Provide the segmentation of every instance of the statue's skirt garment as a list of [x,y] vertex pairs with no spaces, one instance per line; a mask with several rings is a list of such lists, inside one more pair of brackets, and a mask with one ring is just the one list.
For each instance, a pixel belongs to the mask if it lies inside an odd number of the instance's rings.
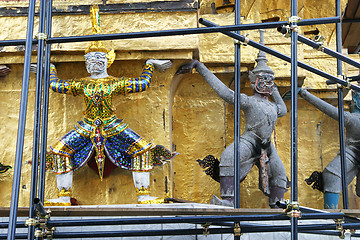
[[128,127],[124,121],[113,116],[110,119],[104,120],[97,119],[92,121],[85,118],[83,121],[79,121],[72,130],[63,137],[52,147],[50,147],[50,151],[47,156],[47,168],[55,173],[59,174],[79,169],[89,160],[95,151],[97,160],[102,155],[107,157],[116,166],[135,171],[147,171],[151,170],[154,164],[163,165],[162,159],[170,159],[174,156],[167,149],[159,145],[155,146],[149,143]]

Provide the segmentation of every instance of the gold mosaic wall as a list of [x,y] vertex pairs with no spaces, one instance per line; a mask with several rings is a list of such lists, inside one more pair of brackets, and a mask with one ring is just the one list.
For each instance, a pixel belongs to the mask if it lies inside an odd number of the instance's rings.
[[[131,128],[148,140],[175,150],[180,153],[172,162],[162,167],[156,167],[151,173],[152,194],[160,196],[165,193],[165,177],[169,178],[168,189],[173,197],[207,204],[214,194],[219,196],[219,184],[203,173],[196,160],[211,154],[219,158],[221,153],[233,140],[234,107],[222,101],[196,72],[180,76],[174,74],[178,67],[196,57],[206,64],[226,85],[233,87],[233,40],[223,34],[211,34],[108,41],[105,45],[116,48],[117,60],[109,69],[110,74],[116,76],[139,76],[146,58],[172,59],[173,67],[164,72],[156,72],[150,88],[144,93],[114,99],[118,116],[125,119]],[[298,121],[299,125],[298,153],[299,163],[299,201],[301,205],[322,209],[322,194],[313,190],[303,182],[313,170],[322,170],[338,151],[338,124],[303,100],[299,99]],[[198,27],[197,19],[201,17],[222,25],[233,24],[234,14],[229,12],[214,14],[214,0],[201,0],[198,12],[158,12],[106,14],[101,15],[102,33],[134,32]],[[12,71],[9,75],[0,79],[0,123],[0,135],[1,139],[0,162],[14,166],[23,67],[23,47],[6,47],[0,50],[0,63],[10,66]],[[93,170],[86,166],[74,173],[73,196],[82,204],[112,204],[135,203],[136,199],[131,172],[118,168],[102,182]],[[67,96],[50,92],[48,145],[53,143],[71,129],[75,122],[82,119],[83,98]],[[58,67],[58,76],[64,79],[87,76],[82,53],[86,46],[85,42],[66,44],[54,44],[51,61]],[[29,201],[32,147],[32,136],[35,88],[35,76],[30,76],[29,98],[21,182],[19,206],[27,206]],[[288,1],[256,0],[244,0],[242,6],[243,23],[251,23],[275,17],[285,21],[289,16],[290,8]],[[85,15],[55,15],[53,21],[53,36],[89,35],[90,31],[89,17]],[[258,168],[254,168],[241,185],[241,208],[267,208],[267,200],[258,188]],[[278,120],[273,138],[288,174],[290,174],[290,102],[286,101],[288,114]],[[299,68],[299,81],[314,94],[330,102],[336,102],[336,92],[333,86],[325,86],[324,79]],[[336,61],[299,43],[299,60],[336,76]],[[314,18],[334,16],[333,1],[325,0],[317,1],[304,0],[299,2],[299,15],[303,18]],[[0,32],[0,39],[20,39],[26,36],[26,17],[5,17],[0,17],[0,24],[7,27]],[[290,64],[268,55],[269,65],[275,72],[277,84],[282,94],[290,89]],[[248,46],[241,46],[241,71],[245,76],[242,80],[242,92],[253,94],[245,73],[252,69],[258,51]],[[290,41],[275,30],[265,30],[265,43],[275,50],[290,56]],[[13,169],[0,175],[0,207],[10,206]],[[334,24],[317,26],[326,39],[325,43],[334,50]],[[45,198],[56,197],[55,178],[53,174],[47,172]],[[350,207],[357,208],[359,203],[352,184],[349,188]],[[55,1],[54,5],[59,8],[78,3],[79,1]],[[249,38],[258,41],[259,31],[247,31]],[[27,6],[22,2],[8,1],[7,6]],[[357,74],[354,68],[344,66],[345,74]],[[316,27],[300,27],[301,33]],[[108,4],[129,2],[121,0],[106,3]],[[130,2],[151,2],[150,0],[134,0]],[[97,1],[81,1],[85,5]],[[285,197],[290,198],[290,190]],[[343,9],[346,1],[342,1]],[[37,61],[34,54],[33,62]]]

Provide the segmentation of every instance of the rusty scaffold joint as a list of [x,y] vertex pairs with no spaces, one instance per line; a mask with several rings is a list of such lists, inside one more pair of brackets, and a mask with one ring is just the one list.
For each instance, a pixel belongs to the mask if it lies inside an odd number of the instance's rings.
[[278,27],[278,31],[280,31],[283,35],[284,37],[289,38],[291,37],[291,32],[298,32],[298,28],[297,25],[289,26],[291,25],[283,25]]
[[289,24],[298,23],[301,21],[301,18],[297,16],[292,16],[288,18],[288,22]]
[[342,223],[343,225],[343,219],[334,219],[334,221],[336,224],[336,230],[340,232],[340,236],[339,237],[340,239],[344,239],[345,237],[345,232],[346,230],[344,229]]
[[38,33],[35,35],[35,39],[37,40],[41,40],[48,41],[48,34],[44,33]]
[[338,88],[343,88],[350,89],[351,84],[350,80],[352,80],[344,75],[338,75],[338,78],[342,79],[347,82],[347,85],[346,86],[339,84],[337,84]]
[[325,49],[324,44],[325,37],[319,34],[314,36],[313,41],[317,43],[318,44],[319,44],[318,48],[316,49],[319,51],[324,52]]
[[55,232],[56,228],[54,227],[50,228],[44,228],[36,230],[34,236],[37,238],[49,239],[53,239],[54,230]]
[[211,224],[212,223],[204,223],[206,224],[201,224],[201,225],[203,229],[203,234],[204,236],[208,236],[210,233],[209,228]]
[[250,41],[249,37],[248,39],[249,34],[247,33],[246,33],[242,36],[244,36],[244,40],[243,42],[238,40],[239,39],[234,39],[234,44],[236,45],[240,45],[247,46],[247,45]]
[[300,218],[301,216],[300,206],[298,202],[292,201],[294,202],[291,202],[288,200],[285,201],[286,205],[286,208],[284,210],[288,217],[295,218]]
[[242,235],[241,230],[240,224],[239,223],[235,223],[234,228],[234,236],[241,236]]
[[34,236],[37,238],[49,239],[53,239],[53,234],[56,229],[55,227],[51,227],[51,228],[47,226],[47,222],[50,218],[50,216],[51,210],[49,209],[46,211],[43,206],[40,200],[36,198],[34,201],[36,212],[36,214],[37,218],[29,218],[25,220],[25,225],[28,226],[33,226],[37,228],[39,228],[34,232]]

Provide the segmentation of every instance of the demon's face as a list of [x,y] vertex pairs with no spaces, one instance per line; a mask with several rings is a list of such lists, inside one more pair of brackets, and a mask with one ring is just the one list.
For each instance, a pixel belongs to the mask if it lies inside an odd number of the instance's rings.
[[105,72],[107,68],[107,64],[108,60],[106,56],[106,53],[102,52],[90,52],[85,55],[86,65],[86,67],[87,71],[91,74],[99,74]]
[[256,74],[256,78],[254,86],[254,90],[259,93],[262,94],[267,95],[271,95],[273,91],[274,85],[274,75],[266,73],[258,73],[260,74]]

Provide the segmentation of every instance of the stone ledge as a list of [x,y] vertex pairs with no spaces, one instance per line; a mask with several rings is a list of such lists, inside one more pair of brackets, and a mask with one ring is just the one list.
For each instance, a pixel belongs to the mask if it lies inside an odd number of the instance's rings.
[[[106,205],[88,205],[64,207],[45,207],[45,209],[51,208],[51,216],[163,216],[186,215],[243,215],[266,214],[281,214],[283,209],[258,209],[244,208],[236,209],[228,207],[206,204],[194,203],[170,203],[168,204],[160,204],[156,205],[152,204],[147,205],[137,204]],[[29,211],[27,207],[18,207],[18,216],[28,216]],[[7,217],[9,214],[9,208],[4,207],[0,207],[0,217]]]
[[[193,58],[193,51],[189,50],[178,51],[129,51],[128,52],[116,51],[116,61],[129,60],[145,60],[150,58],[159,59],[182,60],[189,60]],[[83,51],[74,51],[62,52],[52,52],[51,58],[51,62],[55,63],[58,62],[85,62],[84,55]],[[23,64],[24,58],[23,52],[12,52],[6,53],[2,52],[0,55],[0,64]],[[34,52],[32,56],[32,62],[36,64],[36,52]]]

